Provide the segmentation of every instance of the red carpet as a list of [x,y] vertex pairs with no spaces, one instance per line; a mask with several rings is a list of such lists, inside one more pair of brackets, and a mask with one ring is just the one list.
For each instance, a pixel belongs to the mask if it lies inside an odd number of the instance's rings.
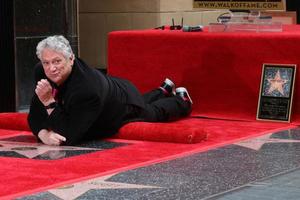
[[[64,185],[64,184],[102,175],[126,170],[151,164],[197,152],[206,150],[215,147],[238,141],[247,138],[263,134],[272,130],[284,127],[285,125],[278,123],[245,122],[205,119],[190,119],[199,126],[206,124],[203,130],[207,133],[208,137],[206,141],[195,144],[182,144],[154,142],[146,142],[130,140],[113,139],[110,141],[130,143],[130,145],[119,147],[112,149],[56,160],[38,160],[23,158],[0,157],[1,168],[0,169],[3,179],[1,186],[0,197],[9,198],[32,193],[56,186]],[[0,141],[10,136],[23,135],[32,135],[27,131],[12,130],[0,129]],[[284,128],[291,127],[287,123]]]

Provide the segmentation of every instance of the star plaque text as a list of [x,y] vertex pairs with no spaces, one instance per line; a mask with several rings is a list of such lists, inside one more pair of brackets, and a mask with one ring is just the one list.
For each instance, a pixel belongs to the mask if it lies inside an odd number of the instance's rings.
[[259,99],[257,113],[257,120],[272,120],[277,121],[290,122],[291,111],[292,105],[294,84],[295,78],[296,69],[296,65],[288,64],[264,64],[263,66],[261,79]]

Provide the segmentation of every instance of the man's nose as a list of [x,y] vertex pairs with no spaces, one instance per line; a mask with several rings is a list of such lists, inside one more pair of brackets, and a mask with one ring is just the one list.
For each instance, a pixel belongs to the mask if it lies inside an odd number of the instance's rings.
[[50,62],[50,67],[49,65],[50,71],[55,71],[57,68],[55,64],[51,63]]

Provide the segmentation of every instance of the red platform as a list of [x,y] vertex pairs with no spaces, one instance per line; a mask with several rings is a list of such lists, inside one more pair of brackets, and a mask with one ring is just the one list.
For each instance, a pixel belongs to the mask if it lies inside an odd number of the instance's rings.
[[[108,51],[108,67],[109,73],[117,76],[124,77],[132,81],[140,90],[144,92],[158,86],[165,77],[169,77],[179,86],[184,86],[188,88],[194,101],[194,107],[193,116],[202,116],[210,118],[244,120],[256,120],[256,114],[259,94],[262,66],[265,63],[296,64],[300,67],[300,57],[299,53],[300,43],[300,26],[296,25],[283,26],[283,32],[277,33],[220,33],[198,32],[188,32],[164,30],[129,31],[117,31],[109,34]],[[296,73],[294,103],[292,113],[292,122],[298,124],[300,121],[300,80],[299,82],[300,73]]]

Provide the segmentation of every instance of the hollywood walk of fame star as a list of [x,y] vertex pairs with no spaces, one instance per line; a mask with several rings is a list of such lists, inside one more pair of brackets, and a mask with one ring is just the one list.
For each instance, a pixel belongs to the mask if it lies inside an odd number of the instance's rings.
[[266,80],[270,83],[270,87],[268,91],[268,94],[271,94],[272,92],[277,90],[280,93],[284,96],[285,95],[284,92],[283,85],[288,82],[287,81],[286,79],[282,79],[281,75],[279,69],[276,73],[275,77],[273,78],[269,78]]
[[103,149],[97,148],[76,147],[74,146],[51,146],[39,143],[16,142],[7,141],[1,141],[0,139],[0,152],[15,152],[24,156],[28,158],[33,158],[46,153],[47,152],[51,152],[53,153],[49,155],[56,156],[56,158],[52,158],[57,160],[57,156],[59,156],[59,153],[63,153],[67,151],[92,151],[90,150],[98,151]]
[[71,185],[67,185],[63,187],[58,188],[49,190],[48,192],[49,192],[60,198],[64,200],[70,200],[78,198],[80,196],[90,190],[97,189],[142,189],[146,188],[151,189],[157,189],[162,187],[133,184],[132,184],[117,182],[108,181],[106,180],[113,176],[116,174],[112,174],[112,175],[105,176],[97,178],[96,178],[82,182],[76,183]]
[[260,150],[263,145],[267,143],[300,143],[300,140],[288,139],[284,139],[272,138],[270,137],[274,134],[273,133],[269,133],[271,134],[268,134],[257,137],[256,138],[243,141],[234,144],[237,145],[242,146],[247,148],[252,149],[257,151]]

